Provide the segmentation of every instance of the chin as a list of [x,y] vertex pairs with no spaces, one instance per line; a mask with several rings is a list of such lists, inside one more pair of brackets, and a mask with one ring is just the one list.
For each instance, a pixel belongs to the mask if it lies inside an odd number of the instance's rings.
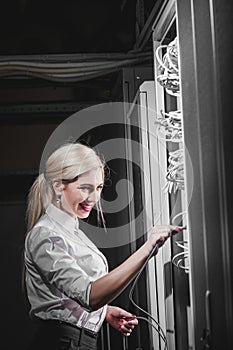
[[78,212],[77,214],[78,218],[83,219],[88,218],[90,214],[91,213],[86,213],[80,212],[82,213]]

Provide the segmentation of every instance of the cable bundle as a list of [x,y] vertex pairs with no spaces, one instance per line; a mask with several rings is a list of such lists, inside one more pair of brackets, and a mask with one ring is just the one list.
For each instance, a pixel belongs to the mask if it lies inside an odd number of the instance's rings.
[[[157,60],[159,64],[159,69],[161,73],[157,78],[157,81],[166,89],[167,93],[175,96],[179,96],[180,90],[179,73],[179,69],[178,64],[179,56],[177,44],[177,38],[176,38],[167,45],[161,45],[157,48],[155,53]],[[162,49],[166,49],[166,51],[162,58],[160,58],[160,52]]]
[[[171,111],[167,113],[161,110],[161,117],[159,117],[156,121],[156,122],[159,126],[158,127],[158,131],[162,133],[165,137],[165,141],[178,142],[182,142],[182,118],[181,111]],[[160,137],[160,139],[164,139],[164,137]]]
[[0,78],[16,78],[20,77],[27,78],[41,78],[49,81],[62,82],[76,82],[94,78],[107,74],[112,73],[124,67],[133,66],[151,60],[152,56],[151,52],[143,52],[139,53],[115,54],[102,54],[96,55],[87,54],[59,55],[52,55],[48,56],[44,55],[40,56],[22,56],[14,57],[12,56],[0,58]]
[[[183,251],[173,256],[172,260],[172,264],[176,266],[176,267],[185,271],[185,272],[189,272],[189,256],[188,245],[188,241],[175,241],[176,245],[183,250]],[[182,211],[175,215],[172,220],[172,225],[180,225],[186,222],[186,219],[187,211]],[[185,224],[184,229],[188,228],[187,227]],[[178,220],[176,219],[181,218]]]
[[164,331],[158,321],[147,311],[142,308],[138,305],[136,303],[133,299],[133,293],[137,282],[145,268],[148,262],[155,253],[159,248],[159,244],[157,243],[154,247],[136,276],[135,280],[134,280],[129,293],[129,299],[134,306],[139,310],[149,317],[149,319],[146,317],[141,316],[137,316],[137,319],[140,319],[145,321],[158,333],[159,337],[163,340],[164,344],[164,350],[168,350],[168,344],[165,332]]
[[172,259],[172,263],[177,267],[184,270],[185,272],[189,272],[189,267],[187,263],[185,262],[187,261],[189,257],[188,248],[188,242],[186,241],[177,241],[175,242],[179,248],[183,249],[183,251],[175,255],[174,256]]
[[[157,80],[163,87],[168,94],[175,96],[180,96],[179,62],[179,55],[177,42],[177,38],[176,38],[167,45],[160,45],[156,50],[155,54],[159,65],[159,69],[161,74],[157,76]],[[165,140],[167,142],[183,143],[182,122],[182,115],[180,110],[166,112],[161,110],[161,117],[157,118],[156,123],[159,125],[158,130],[163,136],[158,138]],[[166,177],[167,181],[164,190],[170,193],[174,193],[178,190],[184,190],[184,165],[183,148],[169,153],[168,166]],[[162,49],[166,49],[162,57],[160,53]]]
[[167,173],[166,176],[167,182],[163,189],[164,190],[169,192],[170,193],[176,193],[177,190],[183,190],[184,188],[184,163],[183,148],[182,148],[175,151],[170,152],[169,154],[168,161],[169,165],[167,169]]

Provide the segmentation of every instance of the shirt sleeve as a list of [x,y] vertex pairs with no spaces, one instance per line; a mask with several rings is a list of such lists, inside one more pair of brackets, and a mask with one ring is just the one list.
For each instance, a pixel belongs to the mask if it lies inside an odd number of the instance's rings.
[[53,232],[48,232],[47,228],[40,227],[32,237],[28,241],[28,249],[30,252],[31,258],[36,266],[38,271],[43,279],[48,283],[53,285],[64,294],[70,298],[76,301],[84,308],[88,311],[92,311],[90,304],[90,293],[92,280],[78,264],[77,259],[69,253],[70,250],[67,241],[60,235]]

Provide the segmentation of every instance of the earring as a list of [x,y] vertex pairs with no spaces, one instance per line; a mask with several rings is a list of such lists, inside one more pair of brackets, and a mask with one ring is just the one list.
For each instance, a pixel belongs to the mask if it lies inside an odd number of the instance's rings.
[[61,194],[57,194],[56,199],[56,203],[58,203],[58,205],[61,201]]

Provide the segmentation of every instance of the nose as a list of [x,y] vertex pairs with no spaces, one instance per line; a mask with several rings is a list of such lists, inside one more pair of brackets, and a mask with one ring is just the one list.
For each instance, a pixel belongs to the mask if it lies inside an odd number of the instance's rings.
[[86,199],[85,200],[85,201],[93,203],[96,203],[100,198],[100,194],[99,192],[94,190],[95,191],[93,191],[88,194]]

